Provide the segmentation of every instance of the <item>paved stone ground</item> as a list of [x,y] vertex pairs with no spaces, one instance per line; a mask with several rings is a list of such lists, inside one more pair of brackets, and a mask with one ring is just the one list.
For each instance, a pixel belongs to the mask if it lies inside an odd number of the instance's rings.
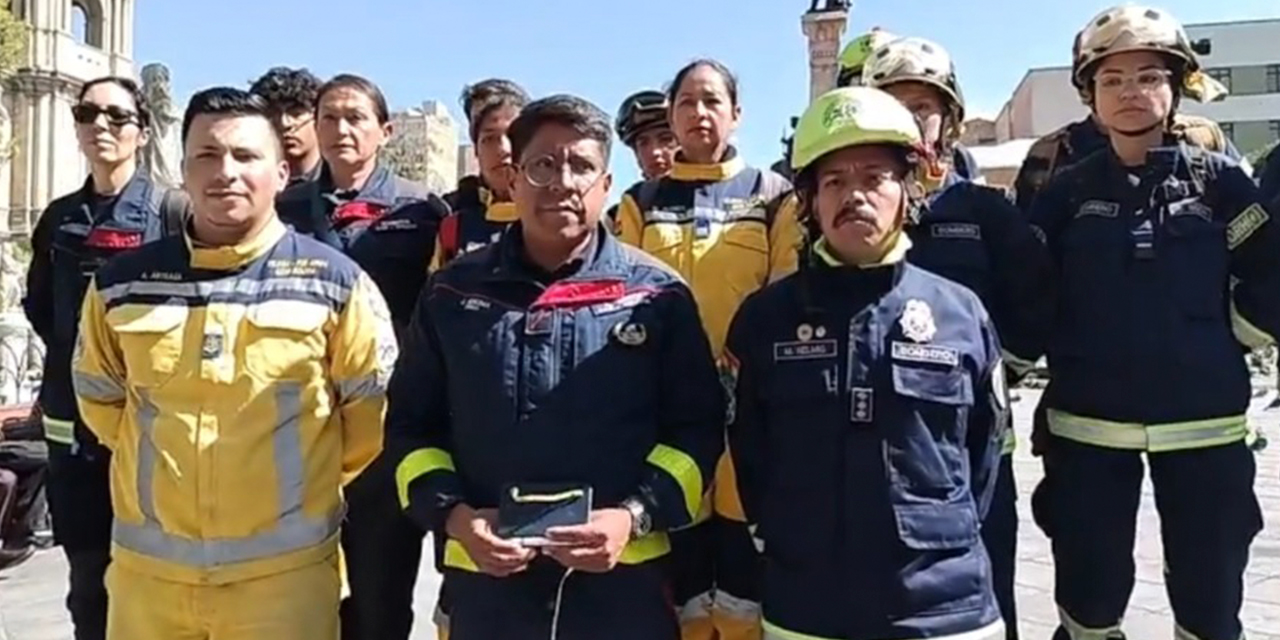
[[[1250,640],[1280,640],[1280,411],[1262,411],[1275,395],[1273,391],[1261,392],[1254,402],[1253,417],[1273,439],[1272,447],[1259,456],[1257,489],[1266,521],[1266,530],[1257,538],[1246,580],[1246,602],[1241,614]],[[62,640],[71,638],[71,630],[63,607],[65,563],[59,550],[45,551],[24,565],[0,576],[0,640]],[[1021,498],[1019,506],[1022,523],[1020,538],[1018,588],[1022,635],[1029,640],[1048,640],[1058,619],[1052,597],[1052,561],[1047,541],[1032,522],[1028,496],[1041,475],[1040,466],[1025,445],[1020,448],[1016,459]],[[1162,581],[1162,564],[1158,522],[1148,482],[1144,495],[1140,517],[1137,554],[1138,580],[1124,625],[1132,640],[1153,640],[1172,637],[1173,621]],[[416,606],[419,621],[413,632],[413,640],[427,640],[435,637],[430,623],[439,577],[424,563],[421,573]],[[1031,409],[1038,397],[1037,392],[1022,390],[1015,408],[1016,426],[1024,444],[1028,441]]]

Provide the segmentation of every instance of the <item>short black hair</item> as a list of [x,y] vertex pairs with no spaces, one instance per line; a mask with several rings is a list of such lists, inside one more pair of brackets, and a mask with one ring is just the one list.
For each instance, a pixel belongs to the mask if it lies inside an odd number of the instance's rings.
[[480,127],[487,116],[500,108],[511,106],[518,111],[524,108],[530,101],[528,93],[519,85],[511,80],[491,78],[464,87],[459,101],[464,113],[468,120],[470,137],[473,143],[476,141]]
[[388,103],[381,89],[373,82],[361,76],[350,74],[339,74],[320,87],[316,100],[316,109],[318,110],[321,102],[328,93],[341,89],[350,89],[363,94],[372,101],[379,124],[385,124],[389,122],[390,118]]
[[288,113],[300,111],[314,111],[322,84],[319,79],[306,68],[295,69],[282,66],[272,68],[251,84],[250,92],[263,98],[276,113]]
[[[214,87],[197,92],[189,102],[184,115],[181,132],[183,142],[185,145],[194,120],[198,115],[219,115],[235,117],[259,117],[270,123],[270,107],[262,97],[244,90],[232,87]],[[279,137],[273,133],[273,137],[278,145],[281,144]],[[276,131],[273,126],[270,131]]]
[[534,101],[525,106],[508,130],[513,156],[518,164],[525,149],[542,126],[553,123],[565,126],[601,144],[604,162],[607,168],[610,156],[612,136],[612,127],[609,116],[593,103],[577,96],[558,94]]
[[77,97],[77,103],[82,103],[90,89],[100,84],[115,84],[130,94],[141,126],[145,128],[150,126],[152,119],[150,110],[146,103],[139,84],[130,78],[115,76],[104,76],[85,82],[81,87]]
[[724,64],[714,59],[698,59],[691,62],[679,70],[668,87],[668,99],[674,105],[681,86],[689,74],[700,67],[707,67],[718,73],[722,77],[732,105],[738,106],[739,97],[737,76]]

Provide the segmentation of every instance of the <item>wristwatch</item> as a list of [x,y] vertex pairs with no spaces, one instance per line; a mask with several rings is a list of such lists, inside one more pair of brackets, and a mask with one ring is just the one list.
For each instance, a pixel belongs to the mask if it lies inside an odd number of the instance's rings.
[[631,514],[632,520],[631,535],[632,539],[637,539],[649,535],[652,531],[652,520],[650,515],[643,502],[636,498],[632,497],[623,501],[621,506]]

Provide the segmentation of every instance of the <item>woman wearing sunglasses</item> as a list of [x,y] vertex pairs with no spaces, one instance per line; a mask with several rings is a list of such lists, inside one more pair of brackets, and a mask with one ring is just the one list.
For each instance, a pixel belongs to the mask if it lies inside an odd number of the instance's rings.
[[109,560],[112,511],[108,475],[108,454],[83,426],[76,406],[70,368],[81,301],[93,272],[112,257],[181,230],[187,206],[184,194],[152,183],[139,169],[139,151],[148,143],[151,118],[135,82],[126,78],[104,77],[85,83],[71,111],[80,148],[86,159],[91,173],[81,188],[52,202],[41,215],[32,236],[33,259],[27,277],[26,315],[47,349],[40,400],[49,454],[48,498],[53,517],[55,541],[64,548],[71,569],[67,604],[75,629],[75,640],[99,640],[105,637],[107,594],[102,582]]
[[[668,121],[680,147],[668,176],[638,184],[627,191],[619,206],[617,225],[619,239],[644,249],[680,272],[694,293],[714,354],[720,355],[729,323],[743,299],[766,284],[794,270],[800,237],[793,200],[784,198],[791,185],[777,173],[747,166],[730,141],[741,117],[737,81],[727,66],[712,60],[697,60],[681,69],[669,86]],[[686,640],[718,638],[725,640],[760,637],[757,555],[736,494],[731,467],[726,456],[716,473],[715,521],[678,532],[673,538],[675,596]]]

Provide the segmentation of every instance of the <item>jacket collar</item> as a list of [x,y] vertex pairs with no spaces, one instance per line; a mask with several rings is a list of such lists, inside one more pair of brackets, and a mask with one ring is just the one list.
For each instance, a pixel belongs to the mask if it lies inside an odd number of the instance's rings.
[[713,164],[700,164],[686,162],[682,153],[678,153],[669,176],[673,180],[685,182],[718,182],[730,179],[745,169],[745,163],[739,155],[733,146],[728,146],[721,162]]
[[[575,267],[569,267],[570,271],[556,280],[568,281],[622,279],[627,275],[625,249],[606,229],[602,222],[597,228],[589,246]],[[517,221],[505,230],[491,256],[490,279],[528,281],[538,267],[531,264],[525,255],[522,223]]]
[[188,228],[184,236],[190,257],[190,263],[193,268],[217,270],[231,270],[244,265],[260,257],[272,249],[286,233],[286,227],[273,213],[270,221],[257,235],[237,245],[213,247],[197,245]]
[[907,233],[899,233],[894,244],[882,259],[876,262],[864,265],[848,265],[841,261],[831,250],[825,238],[821,238],[814,244],[813,253],[814,259],[823,266],[833,268],[852,268],[870,270],[882,267],[894,265],[903,262],[907,254],[913,245]]
[[[132,176],[121,191],[113,208],[113,214],[124,211],[143,211],[147,209],[152,191],[156,186],[138,169]],[[86,179],[81,191],[83,201],[86,205],[93,199],[94,193],[92,175]]]
[[479,177],[476,182],[476,189],[479,200],[485,210],[485,219],[490,222],[509,223],[516,221],[519,217],[513,202],[505,200],[497,200],[492,190],[484,183],[483,178]]
[[[380,162],[374,169],[365,183],[358,191],[352,201],[365,202],[387,206],[394,204],[395,175],[384,165]],[[323,163],[317,182],[320,194],[328,193],[334,191],[331,170],[327,163]]]

